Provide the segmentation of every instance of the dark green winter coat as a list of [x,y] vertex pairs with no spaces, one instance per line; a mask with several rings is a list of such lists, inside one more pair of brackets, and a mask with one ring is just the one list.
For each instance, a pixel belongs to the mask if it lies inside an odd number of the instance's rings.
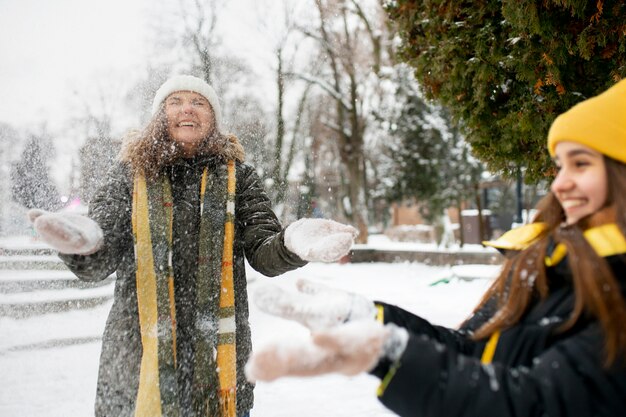
[[[133,180],[129,167],[120,162],[109,174],[107,183],[98,191],[90,203],[89,216],[99,224],[104,233],[104,245],[97,253],[87,256],[60,255],[64,262],[81,280],[98,282],[116,271],[114,302],[106,324],[102,346],[95,407],[95,417],[122,417],[134,415],[134,406],[137,394],[142,351],[135,279],[135,262],[131,221]],[[284,247],[283,230],[270,205],[259,178],[251,166],[237,162],[234,258],[234,276],[236,317],[237,387],[237,415],[244,415],[253,405],[253,386],[244,379],[243,370],[251,351],[251,337],[248,319],[248,303],[244,262],[244,255],[254,269],[268,276],[274,276],[304,265],[304,261]],[[172,185],[173,209],[173,258],[177,329],[178,380],[183,416],[192,416],[190,383],[193,379],[193,349],[191,330],[195,315],[195,279],[197,263],[200,210],[199,191],[202,172],[205,166],[222,178],[226,175],[223,158],[216,156],[203,156],[190,159],[182,159],[165,169],[164,175],[169,176]]]

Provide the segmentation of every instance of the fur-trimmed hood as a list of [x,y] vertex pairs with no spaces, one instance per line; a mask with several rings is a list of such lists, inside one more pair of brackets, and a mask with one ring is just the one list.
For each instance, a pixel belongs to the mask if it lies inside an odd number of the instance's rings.
[[243,147],[236,136],[232,134],[225,134],[226,141],[219,154],[221,156],[226,160],[235,160],[239,162],[245,162],[245,152]]

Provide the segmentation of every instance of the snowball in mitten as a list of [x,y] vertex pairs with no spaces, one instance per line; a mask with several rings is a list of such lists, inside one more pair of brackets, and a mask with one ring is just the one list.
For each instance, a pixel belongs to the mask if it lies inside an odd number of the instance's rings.
[[[271,381],[281,377],[290,376],[308,377],[336,372],[346,375],[353,375],[371,370],[384,357],[394,360],[398,359],[406,347],[408,336],[406,329],[391,325],[384,326],[376,321],[363,320],[349,323],[312,334],[312,339],[296,343],[292,341],[275,342],[258,350],[252,355],[245,368],[246,377],[251,381]],[[388,349],[393,349],[394,358],[389,355]]]
[[333,288],[300,278],[297,283],[298,292],[288,292],[275,285],[268,285],[258,288],[254,293],[253,299],[256,305],[264,312],[287,319],[296,321],[313,330],[331,327],[351,320],[368,319],[374,319],[377,311],[373,302],[362,296]]
[[33,223],[34,228],[44,241],[61,253],[86,255],[94,253],[102,246],[103,240],[103,232],[97,223],[91,219],[85,216],[73,213],[53,213],[36,209],[28,211],[28,217]]
[[291,341],[274,342],[259,349],[254,350],[244,369],[247,378],[250,382],[263,381],[272,381],[285,376],[313,376],[321,374],[320,369],[325,364],[331,359],[328,351],[317,346],[309,340],[295,343]]
[[337,260],[346,255],[354,243],[354,239],[358,233],[354,227],[336,222],[331,220],[321,219],[301,219],[287,226],[284,235],[284,242],[287,249],[296,254],[303,260],[310,261],[332,262]]

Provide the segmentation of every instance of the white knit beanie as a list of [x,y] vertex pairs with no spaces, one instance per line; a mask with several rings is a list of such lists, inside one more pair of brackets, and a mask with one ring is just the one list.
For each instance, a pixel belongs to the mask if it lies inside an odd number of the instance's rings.
[[162,102],[171,94],[178,91],[191,91],[199,94],[207,99],[212,108],[215,120],[215,125],[218,132],[223,133],[222,124],[221,109],[217,95],[212,87],[206,82],[200,78],[188,75],[178,75],[172,77],[165,81],[157,91],[154,98],[152,106],[152,115],[156,114]]

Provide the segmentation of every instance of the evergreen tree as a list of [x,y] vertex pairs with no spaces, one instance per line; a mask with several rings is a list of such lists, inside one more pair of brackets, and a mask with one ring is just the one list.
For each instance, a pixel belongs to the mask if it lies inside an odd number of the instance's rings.
[[0,235],[4,235],[6,231],[6,227],[9,215],[11,198],[11,185],[7,175],[10,171],[10,167],[11,153],[15,146],[20,143],[20,136],[16,130],[8,124],[0,122],[0,171],[2,174],[2,181],[0,181]]
[[416,81],[406,66],[400,65],[395,67],[393,82],[396,88],[392,103],[383,108],[382,118],[388,122],[390,138],[385,148],[389,161],[386,171],[387,194],[391,201],[401,201],[412,198],[419,201],[423,216],[427,221],[436,225],[440,224],[443,211],[450,207],[456,207],[460,210],[462,203],[476,195],[483,167],[471,154],[469,147],[458,129],[454,128],[447,111],[428,102],[423,96]]
[[119,140],[113,140],[107,134],[89,137],[79,151],[80,165],[80,195],[84,203],[88,204],[96,191],[107,179],[107,173],[114,163],[116,155],[118,154],[121,144]]
[[50,153],[45,151],[43,139],[32,135],[27,141],[23,150],[19,161],[15,162],[12,166],[11,173],[12,191],[13,199],[28,209],[35,208],[54,211],[59,209],[61,205],[60,197],[57,188],[50,178],[49,171],[47,164]]
[[491,0],[469,1],[433,0],[425,1],[394,0],[386,2],[386,8],[392,20],[397,24],[403,43],[401,57],[414,67],[416,76],[428,96],[436,98],[450,109],[455,119],[463,122],[464,132],[476,155],[487,163],[492,171],[513,175],[518,167],[525,167],[528,182],[534,182],[548,173],[549,162],[545,147],[545,140],[549,127],[555,116],[582,100],[602,91],[626,75],[626,3],[621,0],[521,0],[511,1]]

